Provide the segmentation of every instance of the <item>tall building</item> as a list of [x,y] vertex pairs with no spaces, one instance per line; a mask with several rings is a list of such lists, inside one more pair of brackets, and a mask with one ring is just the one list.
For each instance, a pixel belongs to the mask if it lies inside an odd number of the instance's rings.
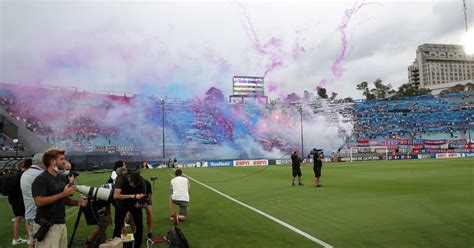
[[233,93],[229,99],[231,103],[244,103],[250,101],[260,103],[267,103],[268,98],[264,93],[264,77],[238,76],[233,76]]
[[409,82],[420,86],[420,87],[432,89],[434,91],[440,91],[443,89],[451,87],[457,84],[463,84],[472,83],[474,76],[474,55],[465,54],[463,45],[437,44],[424,44],[417,47],[415,61],[408,68],[408,74]]

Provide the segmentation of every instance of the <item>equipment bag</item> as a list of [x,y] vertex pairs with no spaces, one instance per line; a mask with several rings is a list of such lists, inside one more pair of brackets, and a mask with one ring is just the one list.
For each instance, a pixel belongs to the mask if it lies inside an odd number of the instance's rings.
[[187,240],[184,235],[178,227],[174,227],[167,233],[166,238],[168,240],[169,246],[171,248],[189,248],[189,245]]

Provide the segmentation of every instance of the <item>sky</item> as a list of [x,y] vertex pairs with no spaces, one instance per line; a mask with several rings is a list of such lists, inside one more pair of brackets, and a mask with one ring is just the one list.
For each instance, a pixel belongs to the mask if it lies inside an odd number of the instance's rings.
[[[120,1],[2,1],[0,3],[0,81],[5,83],[53,85],[100,92],[112,91],[186,99],[201,96],[211,87],[220,88],[226,96],[231,95],[233,75],[265,76],[265,94],[274,99],[292,92],[302,94],[304,90],[314,91],[319,86],[327,88],[328,92],[337,92],[339,97],[362,98],[361,93],[354,88],[362,81],[372,82],[379,78],[395,87],[407,82],[407,67],[413,62],[417,46],[427,43],[460,44],[465,31],[462,0],[444,1],[415,0],[411,1],[239,1]],[[474,27],[473,17],[474,0],[466,0],[470,26]]]

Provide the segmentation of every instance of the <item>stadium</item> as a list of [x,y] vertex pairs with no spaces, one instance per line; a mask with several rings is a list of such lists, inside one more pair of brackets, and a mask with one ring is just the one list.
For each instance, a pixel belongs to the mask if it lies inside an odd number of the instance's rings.
[[[458,3],[415,3],[411,6],[395,3],[340,2],[302,3],[193,3],[96,3],[94,11],[85,3],[26,3],[0,3],[5,44],[0,46],[0,197],[0,247],[44,247],[59,240],[53,247],[206,247],[472,247],[474,243],[474,200],[473,193],[474,151],[474,54],[466,50],[473,44],[453,45],[460,33],[464,34],[448,10],[459,9]],[[29,205],[24,192],[24,173],[36,173],[29,185]],[[416,46],[416,59],[408,68],[408,76],[399,70],[401,57],[403,70],[407,70],[406,51],[411,60]],[[463,4],[467,34],[472,1]],[[435,28],[422,31],[412,24],[426,22]],[[367,24],[369,37],[356,32],[355,24],[363,30]],[[367,17],[357,12],[380,7],[380,13],[366,12]],[[378,77],[386,77],[389,82],[402,82],[395,88]],[[19,16],[32,16],[24,21],[16,28]],[[14,194],[21,195],[22,210],[17,204]],[[34,220],[28,220],[29,209],[34,209]],[[36,22],[43,24],[45,34],[36,28]],[[342,20],[329,16],[338,11]],[[48,16],[49,10],[58,10],[54,17]],[[412,31],[420,35],[403,36]],[[365,80],[376,77],[372,84]]]

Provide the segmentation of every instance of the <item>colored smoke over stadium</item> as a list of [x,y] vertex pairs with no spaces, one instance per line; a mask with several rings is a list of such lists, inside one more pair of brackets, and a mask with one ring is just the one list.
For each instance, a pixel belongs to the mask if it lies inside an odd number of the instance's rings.
[[[274,158],[282,153],[264,149],[262,144],[282,139],[288,147],[299,147],[299,113],[297,108],[277,106],[270,111],[254,105],[232,106],[226,103],[232,87],[233,75],[265,76],[266,93],[272,99],[279,97],[282,103],[289,104],[302,95],[304,90],[315,91],[316,86],[328,87],[328,92],[336,91],[343,97],[355,92],[355,84],[376,76],[365,74],[355,75],[375,63],[371,51],[394,52],[381,56],[399,59],[398,55],[403,54],[401,67],[405,68],[406,61],[412,59],[414,47],[427,40],[439,40],[426,38],[433,32],[438,38],[453,35],[454,17],[439,17],[446,30],[426,31],[417,36],[396,35],[397,39],[410,42],[394,49],[383,45],[393,43],[393,36],[384,34],[381,30],[395,31],[412,25],[403,25],[403,20],[397,19],[399,14],[413,12],[406,22],[415,23],[418,17],[427,22],[425,27],[439,26],[433,16],[448,15],[450,11],[432,11],[425,3],[406,6],[388,4],[378,12],[368,10],[361,23],[360,11],[366,2],[328,2],[322,4],[296,3],[164,3],[125,3],[107,4],[23,3],[9,2],[3,3],[2,37],[0,82],[24,85],[54,85],[78,90],[110,92],[123,96],[124,92],[135,94],[126,105],[115,100],[86,97],[90,105],[103,111],[99,122],[133,138],[137,144],[147,144],[152,138],[154,150],[161,150],[159,97],[164,96],[168,99],[169,122],[176,125],[169,129],[169,141],[182,144],[203,134],[214,132],[222,136],[207,138],[219,140],[213,146],[222,150],[222,157],[237,157],[240,150],[247,150],[248,157],[271,154]],[[337,117],[328,119],[330,108],[322,105],[322,112],[315,114],[305,104],[304,132],[306,148],[316,146],[331,150],[337,147],[352,130]],[[67,93],[56,92],[50,100],[34,94],[33,88],[29,100],[35,100],[32,111],[41,121],[48,121],[38,114],[44,109],[53,109],[55,100],[70,99]],[[394,86],[406,79],[405,73],[393,73],[386,63],[377,63],[379,75]],[[219,89],[224,97],[223,103],[215,106],[204,101],[207,91],[213,87]],[[86,107],[65,105],[64,111],[73,119],[87,116]],[[181,131],[211,119],[212,125],[202,127],[196,136],[191,133],[180,136]],[[65,126],[61,121],[49,123],[53,129],[61,129]],[[232,129],[232,139],[224,136]],[[377,23],[377,28],[369,27],[370,22]],[[124,16],[130,17],[128,21],[123,21]],[[390,78],[384,74],[398,76]],[[38,28],[38,22],[45,28]],[[212,118],[203,121],[198,118]]]
[[[340,34],[340,50],[334,62],[331,67],[332,73],[336,80],[341,77],[344,71],[342,64],[345,59],[348,55],[348,42],[346,32],[347,27],[353,15],[361,9],[365,4],[365,0],[361,3],[355,2],[352,8],[345,10],[342,20],[337,29]],[[318,87],[324,87],[328,81],[327,79],[323,79],[319,82]]]
[[[28,128],[41,136],[51,144],[65,147],[71,150],[95,150],[95,146],[120,146],[135,151],[141,151],[148,156],[162,156],[162,107],[160,99],[140,96],[128,97],[99,94],[63,89],[47,89],[34,87],[21,87],[1,84],[2,97],[16,103],[9,111],[20,121],[24,121]],[[297,107],[289,108],[287,104],[274,106],[271,110],[260,104],[231,105],[227,103],[221,90],[211,87],[204,96],[185,101],[165,100],[165,143],[168,156],[184,158],[205,159],[250,158],[278,158],[287,157],[290,150],[295,149],[300,150],[300,114]],[[329,150],[336,149],[352,129],[352,124],[345,122],[338,116],[338,120],[328,121],[329,112],[314,114],[311,105],[303,105],[306,151],[315,146]]]

